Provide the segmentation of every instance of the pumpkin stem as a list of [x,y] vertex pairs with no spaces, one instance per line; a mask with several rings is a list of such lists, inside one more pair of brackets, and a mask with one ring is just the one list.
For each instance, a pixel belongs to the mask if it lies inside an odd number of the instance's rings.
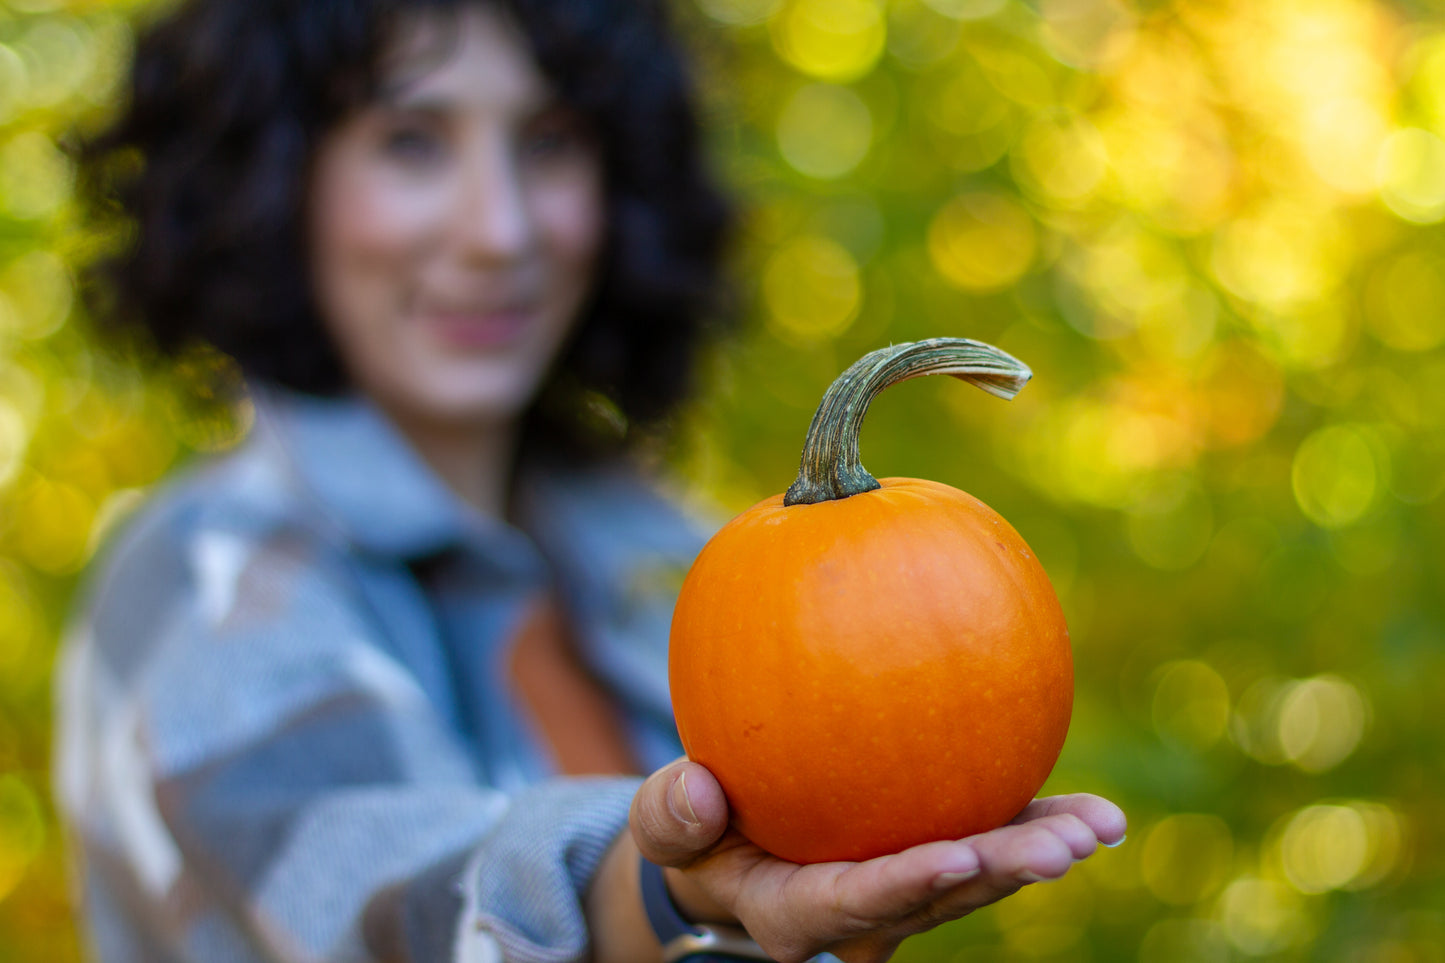
[[880,488],[878,481],[860,464],[859,437],[868,405],[879,392],[902,381],[929,374],[947,374],[973,384],[991,394],[1006,399],[1014,397],[1033,375],[1029,367],[991,345],[965,338],[936,338],[877,349],[858,360],[834,381],[825,394],[813,418],[805,439],[798,477],[783,497],[786,506],[836,500]]

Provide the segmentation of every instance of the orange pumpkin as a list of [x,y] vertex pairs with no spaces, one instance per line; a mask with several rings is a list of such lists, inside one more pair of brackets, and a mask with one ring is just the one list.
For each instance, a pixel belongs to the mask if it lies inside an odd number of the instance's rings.
[[947,373],[1009,398],[1031,377],[1027,367],[992,347],[964,339],[935,339],[876,351],[852,366],[829,390],[809,430],[798,483],[734,518],[706,545],[684,580],[671,628],[670,682],[679,731],[687,754],[719,778],[741,833],[769,852],[796,863],[865,859],[933,840],[965,837],[1007,823],[1033,798],[1058,759],[1073,705],[1072,663],[1067,629],[1056,595],[1034,553],[1006,521],[982,502],[946,484],[907,478],[873,479],[857,461],[857,436],[868,401],[888,384],[927,373]]

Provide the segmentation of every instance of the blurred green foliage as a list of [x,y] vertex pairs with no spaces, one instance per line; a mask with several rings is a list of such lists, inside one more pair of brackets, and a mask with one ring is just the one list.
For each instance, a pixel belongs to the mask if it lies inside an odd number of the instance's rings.
[[[1247,959],[1427,963],[1445,960],[1445,852],[1437,817],[1445,791],[1445,736],[1430,683],[1445,677],[1445,109],[1445,8],[1360,0],[679,0],[698,47],[717,162],[748,208],[735,271],[748,332],[712,359],[705,396],[680,424],[679,468],[695,499],[729,511],[784,488],[791,481],[804,428],[827,382],[857,356],[883,343],[949,333],[992,341],[1031,364],[1036,381],[1007,405],[939,378],[897,387],[875,403],[862,443],[873,473],[930,477],[970,490],[1007,516],[1045,560],[1070,616],[1079,678],[1074,726],[1049,790],[1104,792],[1131,814],[1129,841],[1069,874],[904,946],[903,960],[1222,962]],[[226,445],[235,433],[181,401],[175,387],[96,354],[79,328],[73,267],[97,241],[80,230],[64,139],[102,119],[118,95],[137,3],[0,0],[0,959],[77,959],[60,839],[48,793],[49,675],[68,592],[105,528],[180,457]]]

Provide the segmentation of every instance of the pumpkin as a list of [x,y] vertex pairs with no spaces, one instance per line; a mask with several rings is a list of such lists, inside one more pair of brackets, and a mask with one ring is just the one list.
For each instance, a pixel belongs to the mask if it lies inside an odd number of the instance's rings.
[[765,499],[728,523],[707,543],[684,579],[671,627],[669,676],[677,723],[686,754],[718,777],[740,833],[775,856],[798,863],[866,859],[934,840],[961,838],[1006,824],[1034,797],[1057,760],[1068,728],[1074,691],[1068,630],[1055,592],[1035,555],[1010,524],[979,500],[946,484],[910,478],[873,479],[858,460],[858,434],[870,399],[889,385],[924,374],[947,373],[1008,399],[1032,376],[1025,365],[995,348],[969,339],[939,338],[877,350],[850,367],[828,390],[808,431],[798,479],[786,494]]

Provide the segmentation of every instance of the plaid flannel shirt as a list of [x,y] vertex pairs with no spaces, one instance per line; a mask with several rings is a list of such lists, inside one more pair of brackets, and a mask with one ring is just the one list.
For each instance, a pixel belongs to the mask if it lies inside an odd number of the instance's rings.
[[535,472],[525,480],[516,527],[485,519],[447,491],[374,408],[359,400],[324,400],[272,392],[260,395],[257,424],[246,444],[168,485],[111,545],[93,573],[64,648],[58,679],[57,797],[72,831],[91,941],[104,963],[399,960],[410,961],[562,961],[587,957],[590,942],[579,902],[607,848],[624,826],[637,779],[562,779],[506,686],[508,632],[540,591],[556,591],[576,619],[584,659],[622,706],[633,751],[650,768],[680,754],[667,694],[666,642],[677,585],[703,537],[672,504],[625,471]]

